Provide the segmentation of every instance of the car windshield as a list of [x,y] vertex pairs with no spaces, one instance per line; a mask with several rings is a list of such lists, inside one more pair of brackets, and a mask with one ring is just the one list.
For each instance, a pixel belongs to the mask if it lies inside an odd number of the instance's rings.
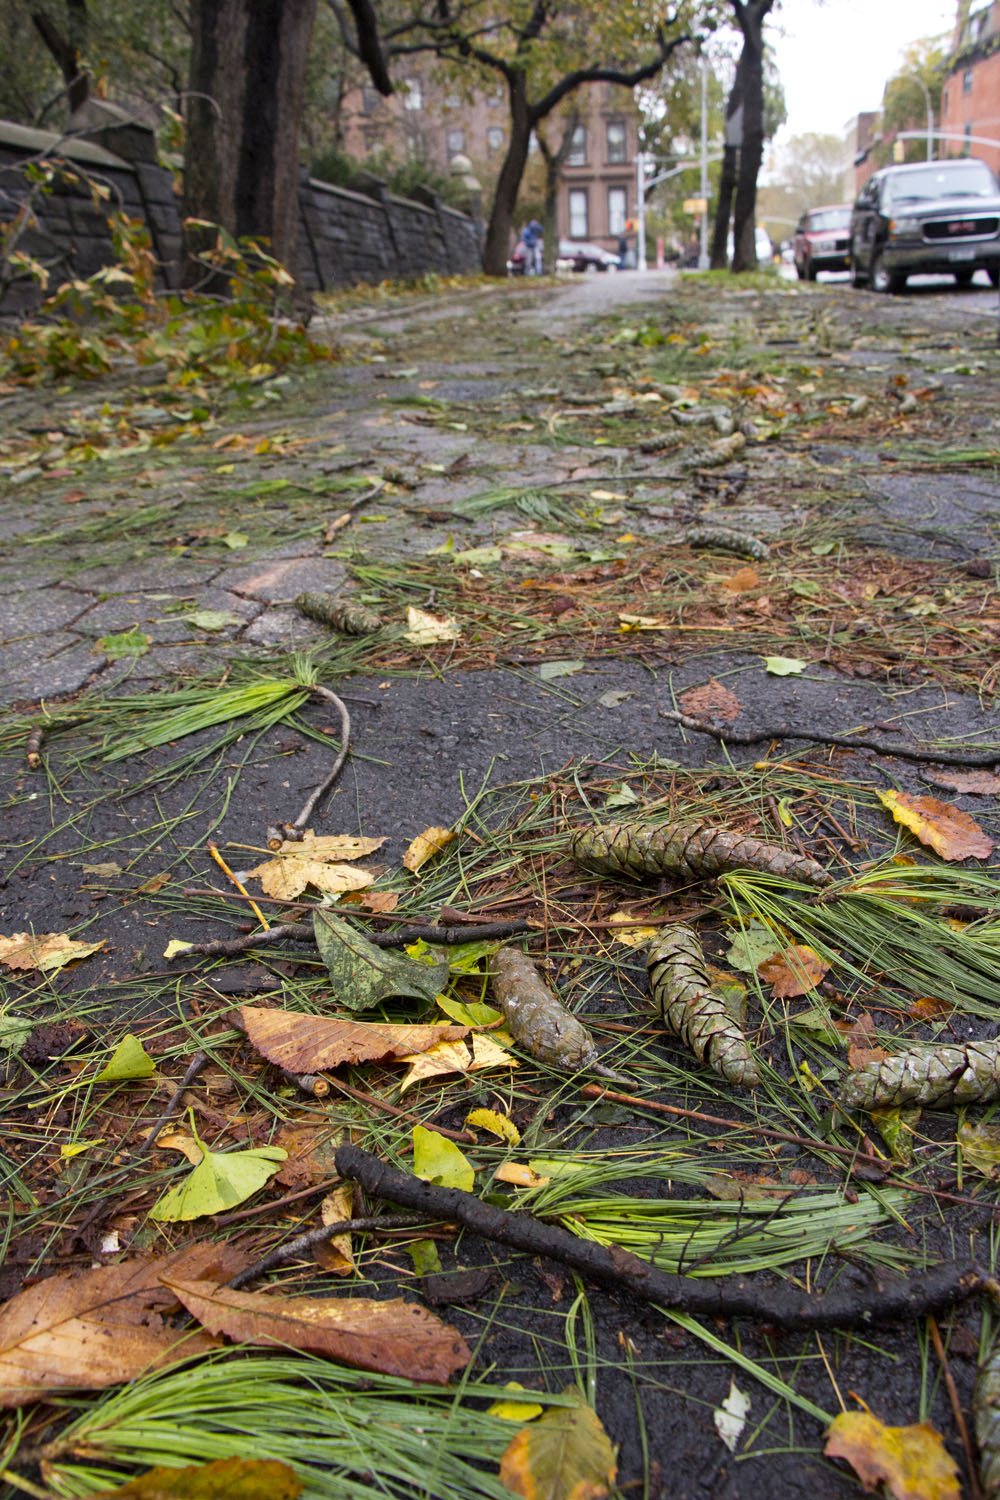
[[810,232],[827,232],[849,227],[851,208],[847,206],[822,210],[810,214],[805,226],[806,230]]
[[931,166],[894,178],[890,177],[886,183],[886,201],[893,204],[934,200],[955,197],[987,197],[996,195],[997,188],[989,168],[982,162],[970,161],[965,163],[936,167]]

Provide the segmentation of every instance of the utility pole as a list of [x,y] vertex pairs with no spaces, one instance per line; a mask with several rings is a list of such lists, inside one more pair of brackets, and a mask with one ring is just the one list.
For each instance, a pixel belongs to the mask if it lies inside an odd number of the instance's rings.
[[703,271],[709,268],[708,242],[708,155],[707,132],[707,60],[703,55],[701,59],[701,94],[700,195],[703,205],[701,215],[698,269]]
[[637,250],[636,269],[643,273],[648,269],[646,247],[646,213],[645,204],[646,182],[646,157],[644,151],[638,150],[636,160],[637,182],[636,200]]

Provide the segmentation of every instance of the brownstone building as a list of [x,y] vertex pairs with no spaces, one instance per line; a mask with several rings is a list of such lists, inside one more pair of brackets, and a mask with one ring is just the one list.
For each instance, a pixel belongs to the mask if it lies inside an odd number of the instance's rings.
[[953,52],[942,96],[941,129],[947,134],[940,147],[942,155],[968,154],[986,161],[994,171],[1000,173],[1000,0],[993,0],[974,9],[960,0],[953,43]]
[[[346,96],[342,109],[343,149],[362,165],[372,152],[384,150],[396,158],[419,157],[445,171],[457,155],[467,157],[486,188],[490,191],[506,150],[508,117],[505,93],[501,87],[469,99],[442,86],[414,65],[411,74],[396,79],[396,92],[386,100],[373,88],[355,89]],[[614,252],[636,210],[636,164],[639,115],[631,89],[596,83],[581,88],[571,97],[581,116],[563,172],[558,197],[557,220],[560,238],[593,241]],[[555,147],[561,130],[558,119],[551,120],[548,136]]]

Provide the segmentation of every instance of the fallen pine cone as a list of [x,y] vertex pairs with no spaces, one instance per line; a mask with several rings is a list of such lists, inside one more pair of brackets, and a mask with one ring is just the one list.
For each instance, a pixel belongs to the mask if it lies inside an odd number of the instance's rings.
[[294,607],[304,616],[346,634],[361,635],[373,633],[381,628],[382,621],[380,616],[350,598],[327,593],[307,591],[299,594],[294,601]]
[[679,875],[691,880],[714,877],[735,869],[750,869],[819,886],[832,884],[832,877],[819,863],[806,856],[795,855],[777,846],[719,828],[685,823],[648,824],[636,823],[579,828],[571,835],[571,852],[580,862],[601,873],[632,875]]
[[760,1082],[760,1075],[745,1038],[721,998],[712,990],[700,941],[691,927],[677,922],[656,938],[647,951],[647,969],[651,991],[668,1029],[682,1040],[696,1056],[729,1082],[753,1088]]
[[848,1074],[842,1081],[837,1100],[845,1110],[873,1110],[908,1105],[942,1108],[970,1102],[986,1102],[1000,1097],[1000,1040],[961,1044],[917,1045],[882,1059],[877,1059]]

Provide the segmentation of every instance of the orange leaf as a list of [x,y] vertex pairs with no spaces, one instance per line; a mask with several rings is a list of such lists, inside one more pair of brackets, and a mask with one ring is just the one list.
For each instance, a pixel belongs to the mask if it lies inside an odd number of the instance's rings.
[[719,720],[728,723],[733,722],[739,715],[742,706],[738,697],[712,677],[706,685],[688,690],[680,698],[680,704],[684,712],[694,717]]
[[444,1384],[456,1370],[466,1367],[472,1353],[456,1330],[423,1307],[398,1299],[288,1297],[232,1290],[211,1280],[177,1280],[165,1282],[188,1310],[206,1328],[241,1342],[295,1349],[327,1357],[356,1368]]
[[277,1460],[244,1459],[234,1457],[181,1468],[160,1466],[150,1470],[112,1491],[102,1491],[91,1500],[296,1500],[303,1490],[303,1483],[289,1465]]
[[721,580],[723,587],[734,593],[746,592],[758,586],[759,577],[755,569],[749,566],[738,568],[734,573],[725,577]]
[[434,855],[454,839],[456,835],[453,830],[437,826],[430,826],[412,840],[404,854],[402,862],[406,869],[415,872]]
[[293,1072],[317,1072],[347,1063],[407,1057],[426,1051],[442,1042],[459,1040],[468,1035],[470,1028],[465,1026],[363,1023],[352,1020],[255,1006],[242,1006],[241,1013],[248,1038],[261,1054],[270,1061]]
[[945,1448],[940,1434],[928,1423],[889,1428],[869,1412],[841,1412],[831,1423],[824,1452],[826,1456],[843,1458],[849,1463],[868,1490],[885,1481],[896,1500],[961,1500],[957,1467]]
[[772,985],[772,992],[775,998],[792,998],[806,993],[814,988],[830,968],[830,964],[811,948],[805,945],[794,944],[760,963],[757,969],[758,976]]
[[897,822],[906,827],[944,859],[950,861],[988,857],[994,846],[993,841],[967,813],[938,799],[886,790],[878,793],[880,800]]
[[564,1394],[575,1394],[578,1404],[568,1408],[551,1408],[542,1418],[519,1430],[501,1457],[499,1479],[505,1487],[526,1500],[603,1500],[616,1480],[616,1453],[597,1414],[573,1387]]

